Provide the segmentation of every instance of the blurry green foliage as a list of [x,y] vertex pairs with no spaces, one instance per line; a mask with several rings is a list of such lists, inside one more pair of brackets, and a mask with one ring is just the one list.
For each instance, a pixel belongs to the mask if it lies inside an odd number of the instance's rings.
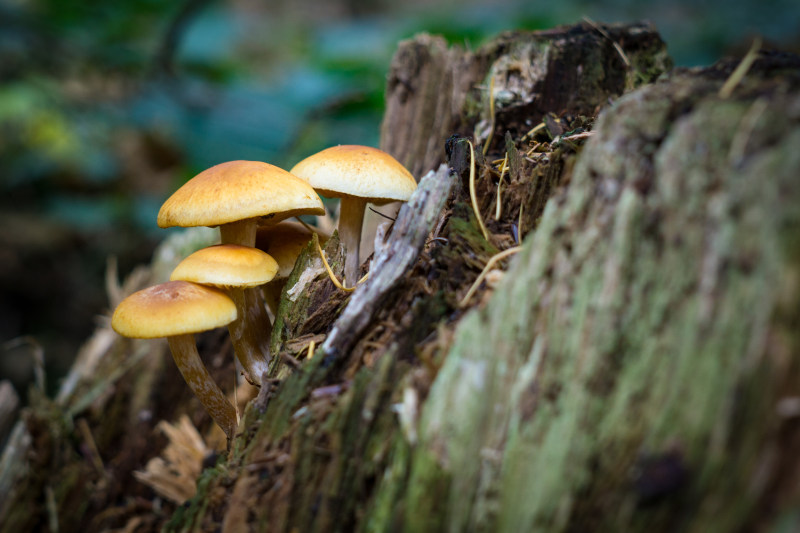
[[[24,20],[30,21],[33,30],[39,32],[59,45],[61,52],[71,56],[68,60],[79,61],[88,67],[101,66],[105,69],[121,70],[129,72],[141,71],[147,64],[148,50],[158,37],[157,29],[176,8],[177,4],[155,0],[127,0],[123,2],[109,2],[70,0],[37,0],[20,4],[29,8],[23,13]],[[67,68],[80,65],[61,65]]]
[[[754,9],[754,2],[652,2],[647,6],[627,0],[610,0],[600,3],[574,1],[551,4],[506,1],[488,4],[445,2],[434,4],[332,3],[339,16],[330,17],[301,2],[294,10],[278,1],[272,9],[231,2],[195,0],[173,3],[150,0],[107,2],[68,0],[29,0],[10,3],[0,9],[7,26],[0,21],[0,63],[9,58],[16,68],[0,67],[0,157],[5,169],[4,186],[71,173],[72,180],[113,181],[126,169],[120,159],[117,132],[122,127],[156,135],[182,156],[181,178],[219,161],[234,158],[266,159],[288,167],[299,157],[298,146],[310,150],[339,142],[376,143],[386,69],[397,41],[420,31],[441,34],[454,43],[476,46],[488,35],[510,28],[536,29],[577,21],[585,14],[598,20],[665,19],[665,35],[676,26],[671,19],[680,15],[683,41],[696,49],[689,52],[676,36],[670,48],[682,54],[676,62],[714,61],[749,21],[785,37],[798,27],[797,6],[784,0],[769,1],[769,8]],[[348,18],[348,10],[361,14]],[[783,16],[768,12],[782,9]]]

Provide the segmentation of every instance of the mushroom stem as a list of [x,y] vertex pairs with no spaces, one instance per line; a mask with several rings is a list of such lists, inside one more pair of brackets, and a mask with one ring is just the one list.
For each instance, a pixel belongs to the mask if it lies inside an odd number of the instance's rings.
[[251,218],[219,225],[221,244],[237,244],[251,247],[255,247],[255,239],[257,228],[257,218]]
[[352,287],[358,282],[360,269],[359,252],[362,226],[367,199],[349,196],[345,196],[340,199],[339,230],[339,236],[346,249],[345,268],[345,285]]
[[[246,379],[253,385],[260,386],[262,373],[268,369],[269,349],[269,342],[272,326],[264,306],[263,298],[258,290],[252,289],[232,289],[227,292],[236,305],[238,316],[228,327],[235,353],[245,372]],[[254,247],[257,228],[257,219],[251,218],[224,224],[219,226],[222,244],[236,244]]]
[[238,426],[236,412],[233,406],[219,387],[213,380],[200,357],[192,334],[183,334],[168,337],[168,342],[175,362],[186,382],[215,422],[222,428],[229,440],[232,439]]
[[228,294],[235,303],[237,310],[237,317],[228,327],[235,353],[245,372],[245,378],[253,385],[260,386],[262,382],[262,374],[268,370],[269,342],[272,329],[272,325],[266,312],[259,287],[252,287],[244,289],[228,289]]

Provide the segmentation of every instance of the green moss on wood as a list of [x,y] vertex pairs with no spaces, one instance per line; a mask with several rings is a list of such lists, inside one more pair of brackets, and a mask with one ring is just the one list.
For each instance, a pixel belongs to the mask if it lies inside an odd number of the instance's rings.
[[[635,472],[642,458],[673,457],[685,474],[659,497],[677,513],[692,513],[694,530],[729,531],[746,524],[759,497],[752,488],[769,445],[770,427],[779,422],[771,407],[779,400],[769,383],[782,364],[769,335],[789,333],[775,318],[783,292],[780,272],[797,272],[796,253],[780,246],[785,236],[798,229],[796,186],[797,154],[790,148],[800,135],[798,127],[780,116],[782,104],[766,106],[750,132],[749,157],[732,165],[742,122],[754,102],[721,102],[701,84],[683,92],[680,86],[657,86],[626,96],[600,122],[595,139],[583,151],[565,199],[549,203],[538,230],[528,241],[488,306],[465,317],[423,410],[420,448],[413,457],[450,478],[444,513],[449,528],[476,528],[479,506],[498,511],[490,531],[585,529],[591,524],[609,530],[650,530],[674,525],[659,508],[638,507],[642,495]],[[675,122],[660,138],[641,134],[670,115]],[[765,144],[761,132],[770,127],[783,127],[784,135]],[[501,469],[476,459],[493,452],[500,458]],[[417,504],[417,515],[431,517],[424,504]],[[631,152],[636,144],[650,145],[650,150]],[[432,484],[423,484],[422,492],[432,494]],[[797,330],[788,343],[798,344]],[[477,491],[482,484],[496,490]]]

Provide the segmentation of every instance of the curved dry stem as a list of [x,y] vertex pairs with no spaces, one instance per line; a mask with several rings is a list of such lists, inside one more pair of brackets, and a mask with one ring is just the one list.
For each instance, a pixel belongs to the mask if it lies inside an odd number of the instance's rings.
[[464,297],[459,303],[459,307],[465,307],[489,272],[497,262],[520,251],[522,246],[517,246],[505,250],[491,257],[481,272]]
[[237,308],[237,318],[232,322],[228,326],[235,354],[244,370],[246,380],[256,386],[260,386],[262,381],[262,374],[268,370],[268,362],[270,353],[269,346],[272,325],[265,308],[259,286],[245,289],[229,289],[228,294],[234,302]]
[[175,362],[184,379],[214,421],[222,428],[229,440],[233,438],[238,424],[235,408],[212,378],[202,361],[197,350],[193,335],[189,334],[168,337],[168,342]]
[[322,261],[323,265],[333,284],[339,289],[348,292],[355,291],[355,286],[348,288],[338,281],[330,266],[318,240],[319,239],[314,240],[319,255]]
[[340,240],[344,245],[346,250],[345,265],[345,285],[355,286],[359,278],[358,274],[360,269],[359,252],[364,212],[367,203],[366,199],[348,196],[340,199],[340,211],[338,227]]

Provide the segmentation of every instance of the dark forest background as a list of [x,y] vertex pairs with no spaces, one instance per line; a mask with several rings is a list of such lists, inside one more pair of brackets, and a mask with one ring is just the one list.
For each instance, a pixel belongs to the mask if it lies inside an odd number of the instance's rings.
[[742,55],[758,35],[769,46],[800,51],[800,5],[795,1],[664,0],[646,3],[633,1],[487,2],[292,1],[216,0],[98,2],[81,0],[0,0],[0,379],[10,379],[22,396],[33,377],[37,356],[43,355],[51,390],[69,366],[76,351],[107,310],[104,277],[109,258],[114,257],[121,277],[149,259],[156,244],[168,234],[155,225],[156,211],[171,192],[198,171],[225,160],[254,158],[288,168],[308,154],[337,143],[377,145],[385,76],[397,42],[421,31],[444,35],[451,43],[476,47],[487,37],[507,29],[545,29],[590,18],[599,22],[650,20],[657,26],[678,66],[708,65],[727,55]]

